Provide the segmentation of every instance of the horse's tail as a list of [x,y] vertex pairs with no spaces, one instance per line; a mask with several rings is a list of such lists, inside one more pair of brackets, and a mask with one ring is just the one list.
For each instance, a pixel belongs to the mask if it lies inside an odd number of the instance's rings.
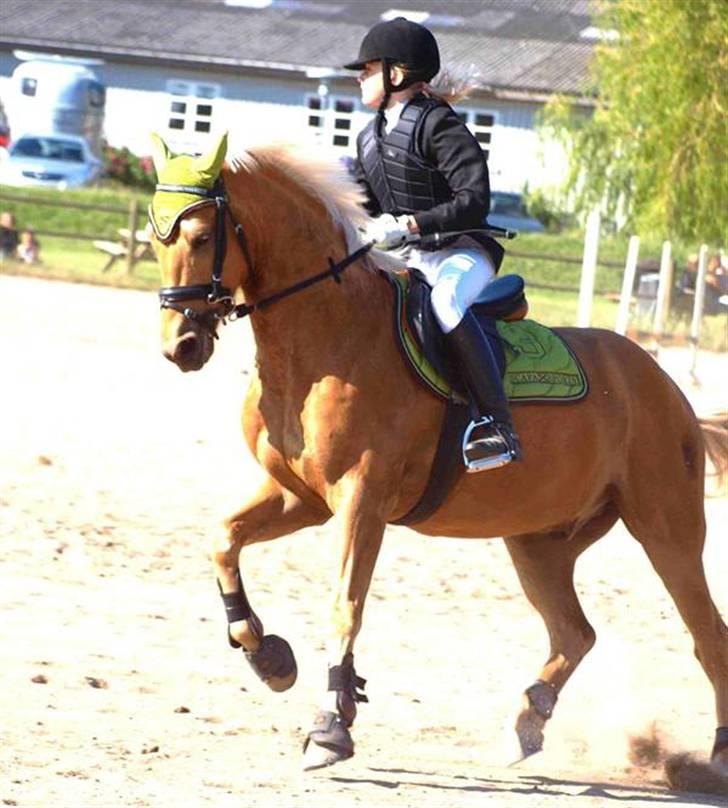
[[728,481],[728,413],[720,412],[697,419],[703,434],[707,456],[714,470],[710,476],[715,480],[718,495],[725,495]]

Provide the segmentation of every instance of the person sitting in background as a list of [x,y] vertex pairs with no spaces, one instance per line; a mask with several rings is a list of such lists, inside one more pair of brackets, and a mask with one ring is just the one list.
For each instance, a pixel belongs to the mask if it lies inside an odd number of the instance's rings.
[[707,267],[706,278],[706,284],[710,286],[719,295],[724,295],[728,293],[728,268],[724,265],[720,254],[716,253],[710,257]]
[[681,275],[678,285],[679,289],[684,292],[690,294],[694,294],[697,279],[698,267],[698,255],[694,253],[689,255],[684,269]]
[[15,257],[19,241],[18,236],[15,217],[11,212],[0,212],[0,259]]
[[[719,253],[714,253],[708,260],[706,268],[705,282],[712,290],[721,294],[728,292],[728,269]],[[698,270],[698,254],[692,254],[687,259],[686,266],[682,273],[678,286],[683,291],[695,292]]]
[[31,229],[21,231],[19,243],[17,247],[17,257],[21,260],[29,264],[36,263],[38,260],[40,245]]

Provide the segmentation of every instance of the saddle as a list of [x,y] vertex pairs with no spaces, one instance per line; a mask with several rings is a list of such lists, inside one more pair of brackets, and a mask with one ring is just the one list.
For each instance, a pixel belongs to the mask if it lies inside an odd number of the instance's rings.
[[[391,523],[409,525],[426,520],[437,510],[464,470],[460,455],[463,434],[475,413],[431,306],[429,285],[418,270],[411,269],[400,273],[383,273],[395,289],[394,319],[397,339],[407,364],[419,380],[433,393],[446,401],[446,409],[429,480],[419,501],[409,512]],[[524,318],[528,310],[523,279],[517,275],[504,275],[491,282],[471,308],[489,342],[504,381],[504,388],[511,402],[526,401],[576,401],[586,396],[588,389],[586,377],[578,361],[561,338],[548,328]]]
[[[404,313],[406,325],[420,349],[423,360],[429,364],[450,389],[449,396],[462,403],[468,403],[468,396],[457,371],[457,367],[448,349],[442,332],[435,318],[430,299],[431,288],[420,271],[410,268],[404,302]],[[490,344],[502,376],[505,372],[506,362],[503,346],[496,327],[496,320],[513,321],[523,319],[529,310],[525,295],[523,278],[517,275],[504,275],[491,282],[471,308]]]

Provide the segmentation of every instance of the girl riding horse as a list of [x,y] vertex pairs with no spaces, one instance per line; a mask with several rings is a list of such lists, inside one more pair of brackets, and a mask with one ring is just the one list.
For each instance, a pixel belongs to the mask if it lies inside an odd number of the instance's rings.
[[479,234],[489,209],[490,193],[487,163],[478,142],[447,102],[435,96],[427,84],[440,70],[439,50],[433,34],[423,26],[400,17],[374,26],[363,39],[357,59],[344,67],[358,71],[363,103],[378,113],[357,138],[356,178],[366,190],[368,212],[379,215],[366,227],[366,237],[384,250],[399,246],[414,235],[469,230],[473,232],[439,242],[434,250],[407,249],[407,265],[421,270],[432,287],[431,301],[434,314],[457,361],[479,415],[466,432],[463,454],[468,471],[492,469],[522,457],[494,353],[470,308],[498,270],[504,250],[493,238]]

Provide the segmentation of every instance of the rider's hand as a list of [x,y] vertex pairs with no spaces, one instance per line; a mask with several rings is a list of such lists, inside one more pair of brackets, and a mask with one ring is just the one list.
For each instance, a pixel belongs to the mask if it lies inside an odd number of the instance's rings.
[[396,218],[390,214],[384,214],[367,223],[364,232],[365,241],[373,242],[375,247],[385,250],[395,248],[402,245],[411,234],[408,224],[408,219],[406,215]]

